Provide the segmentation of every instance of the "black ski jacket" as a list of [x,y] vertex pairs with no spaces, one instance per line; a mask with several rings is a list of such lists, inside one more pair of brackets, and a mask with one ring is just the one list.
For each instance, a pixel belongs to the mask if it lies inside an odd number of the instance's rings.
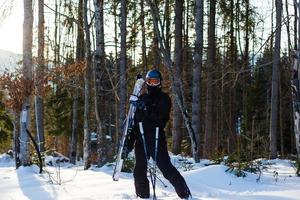
[[169,96],[165,93],[159,90],[156,94],[150,94],[146,93],[141,95],[139,98],[139,102],[136,107],[136,110],[134,120],[134,125],[127,135],[125,141],[123,149],[122,157],[126,158],[128,154],[134,147],[134,143],[138,140],[142,142],[139,126],[139,122],[142,122],[143,127],[145,136],[146,144],[148,150],[154,148],[156,127],[159,127],[159,138],[160,144],[165,144],[165,139],[164,128],[169,119],[170,112],[171,106],[171,100]]
[[139,122],[142,122],[146,133],[146,130],[152,129],[156,127],[159,127],[162,131],[169,119],[170,112],[171,106],[171,100],[169,96],[165,93],[161,91],[160,91],[156,94],[150,94],[146,93],[141,95],[139,99],[145,105],[141,108],[137,108],[135,115],[135,123],[137,126]]

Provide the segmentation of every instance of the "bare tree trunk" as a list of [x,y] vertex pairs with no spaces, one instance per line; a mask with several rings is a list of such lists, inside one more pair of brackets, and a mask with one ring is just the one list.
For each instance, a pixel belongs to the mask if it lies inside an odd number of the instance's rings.
[[[153,49],[152,50],[154,55],[154,59],[152,63],[152,68],[159,69],[161,61],[159,50],[159,41],[158,37],[159,37],[155,31],[156,30],[153,30],[153,34],[152,47]],[[157,0],[153,0],[156,6],[157,5],[159,4],[159,1]],[[155,29],[155,27],[152,28]]]
[[[286,10],[287,18],[286,22],[286,26],[287,30],[290,30],[290,21],[291,17],[289,15],[288,4],[288,0],[285,1]],[[292,47],[291,42],[290,31],[287,31],[288,47],[288,54],[290,58],[291,55],[291,49]]]
[[121,43],[120,62],[120,103],[119,122],[120,126],[122,127],[123,122],[126,116],[125,112],[126,108],[127,93],[126,82],[127,55],[126,54],[126,39],[127,31],[126,29],[127,13],[126,9],[127,5],[126,0],[121,0],[121,8],[120,15],[121,19],[120,25],[121,39]]
[[70,163],[75,164],[76,164],[77,150],[77,143],[78,135],[77,137],[78,131],[78,103],[79,105],[78,98],[79,100],[78,90],[79,89],[75,88],[73,99],[72,108],[72,131],[70,147]]
[[144,4],[144,0],[141,0],[140,4],[141,12],[140,22],[141,22],[142,39],[142,64],[144,72],[145,73],[147,72],[148,68],[147,64],[146,49],[146,36],[145,23],[144,19],[145,17]]
[[[184,4],[183,0],[176,0],[175,3],[175,42],[174,59],[175,79],[178,80],[182,78],[182,63],[183,65],[182,58],[183,57],[182,50],[182,32],[183,24],[182,26],[183,17],[182,12],[183,14],[183,4]],[[175,154],[180,154],[181,152],[182,135],[182,131],[181,126],[182,118],[180,114],[180,110],[175,98],[173,98],[173,113],[172,142],[173,140],[172,152]],[[173,94],[178,93],[179,93],[180,88],[178,81],[176,81],[175,85],[172,89]],[[178,98],[182,98],[181,96]]]
[[[70,149],[70,163],[75,164],[76,164],[76,159],[78,152],[77,153],[78,129],[78,114],[79,94],[79,89],[76,87],[74,90],[73,100],[72,107],[72,131]],[[84,53],[85,53],[84,49],[84,45],[83,16],[83,5],[83,0],[79,0],[78,5],[78,25],[77,29],[76,50],[76,62],[78,63],[84,60]],[[74,77],[74,83],[78,82],[78,77]]]
[[[196,33],[195,48],[194,58],[193,79],[193,87],[192,108],[192,125],[196,136],[198,147],[200,146],[201,122],[200,115],[201,101],[200,103],[201,91],[201,71],[202,67],[203,47],[203,0],[196,0],[196,4],[195,29]],[[198,148],[198,157],[200,154],[200,148]]]
[[31,94],[32,76],[32,64],[33,66],[32,57],[32,46],[33,30],[32,32],[33,26],[33,19],[32,0],[24,0],[24,12],[23,35],[23,73],[25,80],[24,84],[26,89],[26,95],[23,102],[22,109],[27,112],[26,115],[21,116],[20,133],[20,157],[21,165],[25,166],[30,164],[29,143],[29,139],[26,131],[29,127],[30,117],[30,107],[29,109],[31,99],[30,92]]
[[[183,56],[182,61],[183,64],[182,69],[182,77],[184,85],[184,95],[187,96],[192,93],[191,89],[192,83],[192,69],[190,61],[190,57],[189,35],[189,28],[191,25],[190,19],[191,11],[190,4],[192,4],[188,1],[186,1],[182,4],[184,4],[183,13],[184,17],[183,22],[183,47],[182,52]],[[187,102],[188,104],[191,102]]]
[[[299,80],[300,74],[299,70],[300,60],[300,53],[299,49],[296,50],[298,50],[294,60],[294,64],[291,76],[292,82],[292,89],[293,109],[293,119],[294,123],[293,126],[293,130],[295,135],[294,140],[294,144],[296,148],[297,152],[297,160],[298,164],[296,173],[299,177],[300,173],[300,111],[298,103],[299,101]],[[294,36],[295,48],[300,46],[300,39],[299,41],[300,36],[300,32],[297,33],[299,34],[296,36]],[[294,20],[298,20],[298,25],[296,21],[294,24],[294,29],[298,28],[298,32],[299,31],[300,30],[300,25],[298,17]],[[299,12],[300,14],[300,3],[297,3],[296,0],[294,2],[297,6],[294,5],[295,10],[295,14],[297,14],[296,6],[297,7]],[[298,36],[298,39],[297,41],[297,37]]]
[[44,75],[45,71],[44,54],[44,0],[40,0],[39,2],[38,0],[38,19],[39,17],[38,24],[38,56],[37,60],[38,64],[36,71],[35,89],[36,89],[35,101],[36,121],[36,125],[38,144],[39,150],[41,153],[44,152],[44,144],[45,140],[44,133],[44,105],[42,96],[44,95]]
[[85,50],[86,66],[84,80],[85,85],[84,94],[84,128],[83,126],[84,132],[84,139],[83,143],[84,149],[84,159],[83,157],[84,163],[84,169],[88,169],[90,167],[91,163],[91,152],[90,141],[89,120],[89,116],[90,110],[89,106],[90,100],[89,102],[90,96],[90,88],[91,68],[91,58],[92,60],[91,51],[90,34],[87,14],[88,10],[87,3],[88,5],[88,0],[84,0],[83,7],[84,22],[85,40]]
[[246,71],[248,69],[249,61],[249,37],[250,31],[249,16],[250,18],[249,13],[249,11],[250,7],[249,9],[250,3],[249,5],[249,0],[247,0],[245,1],[246,5],[245,4],[246,8],[246,19],[245,24],[246,28],[245,37],[245,43],[244,60],[244,65]]
[[271,104],[271,108],[270,129],[270,158],[273,159],[277,157],[277,126],[278,104],[278,85],[279,73],[280,55],[280,51],[281,29],[282,7],[282,0],[276,0],[275,4],[276,8],[276,27],[275,44],[273,56],[272,77],[272,83]]
[[170,16],[171,11],[170,10],[170,0],[166,0],[165,2],[165,6],[164,21],[165,31],[166,45],[166,49],[169,50],[169,54],[170,54],[171,48],[170,41],[171,37],[170,28],[171,23]]
[[271,17],[271,35],[270,42],[271,56],[273,56],[274,40],[274,30],[273,32],[274,28],[274,1],[277,1],[275,0],[270,1],[272,2],[272,6]]
[[[114,50],[115,62],[116,76],[117,78],[119,73],[118,60],[118,20],[116,19],[120,19],[117,16],[117,9],[118,1],[116,0],[114,0],[113,6],[114,24]],[[119,136],[122,123],[121,125],[120,122],[120,117],[119,113],[120,109],[120,102],[119,98],[116,97],[118,95],[115,95],[115,103],[116,102],[114,107],[115,111],[115,128],[116,126],[115,133],[115,144],[117,144],[113,146],[118,147]],[[115,148],[115,151],[117,151],[117,148]]]
[[294,33],[294,49],[297,50],[298,46],[297,37],[298,33],[297,28],[298,28],[297,24],[298,18],[298,11],[297,13],[298,9],[297,4],[297,0],[294,0],[294,4],[293,2],[294,8],[294,27],[293,25]]
[[97,132],[98,138],[97,136],[98,152],[98,166],[102,167],[107,161],[106,135],[105,134],[102,128],[102,124],[100,116],[101,108],[100,109],[101,88],[100,90],[101,82],[101,73],[103,73],[105,69],[105,57],[104,40],[103,7],[103,0],[94,0],[95,14],[95,19],[96,41],[96,51],[94,57],[94,77],[95,99],[95,111],[97,123]]
[[[284,119],[283,120],[284,114],[283,116],[284,105],[283,105],[284,103],[282,91],[282,76],[279,75],[279,106],[279,124],[280,146],[280,157],[282,158],[284,155],[284,127],[283,123]],[[281,75],[281,71],[280,68],[282,67],[279,67],[279,71]]]
[[160,56],[159,52],[158,39],[156,34],[154,31],[154,36],[152,42],[152,46],[154,55],[154,59],[152,63],[153,63],[152,65],[152,69],[159,69],[160,65]]
[[204,151],[204,155],[208,158],[210,158],[212,151],[212,136],[213,132],[212,131],[213,109],[213,76],[212,72],[216,62],[215,61],[215,50],[215,23],[216,5],[216,1],[214,0],[210,0],[210,11],[209,18],[208,39],[208,55],[207,62],[208,66],[207,83],[206,104],[205,128],[205,134]]
[[[234,0],[230,0],[230,6],[231,4],[230,13],[230,57],[231,65],[235,65],[236,55],[236,48],[235,33],[235,29],[234,24],[235,18],[234,11],[239,9],[238,6],[235,10]],[[247,31],[247,26],[246,28],[246,32],[245,34],[247,38],[248,34]],[[248,41],[244,41],[246,42],[246,46],[248,45],[247,42]],[[246,19],[247,21],[247,17],[246,15]],[[247,3],[248,0],[246,0]],[[236,18],[238,17],[237,15]],[[238,16],[238,13],[237,14]]]
[[16,170],[19,166],[20,168],[20,139],[19,141],[20,134],[19,129],[20,125],[19,121],[20,117],[19,113],[15,112],[13,114],[14,120],[13,118],[14,131],[13,129],[14,143],[14,154],[15,162]]
[[55,25],[54,34],[54,66],[55,66],[60,63],[60,58],[59,54],[60,50],[60,14],[59,16],[60,11],[61,1],[59,5],[58,4],[57,0],[55,0],[55,16],[54,21]]

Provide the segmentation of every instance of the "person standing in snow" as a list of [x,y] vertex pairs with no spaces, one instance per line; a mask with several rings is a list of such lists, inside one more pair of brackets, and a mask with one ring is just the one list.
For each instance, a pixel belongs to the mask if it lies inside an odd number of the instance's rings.
[[[178,196],[183,199],[187,199],[191,194],[189,189],[183,177],[171,163],[168,153],[166,139],[164,131],[164,128],[169,119],[171,107],[171,100],[169,96],[161,90],[162,80],[162,74],[157,70],[150,70],[146,76],[147,93],[141,95],[135,103],[136,107],[135,118],[135,126],[133,130],[135,137],[135,156],[136,162],[133,175],[134,176],[134,180],[136,195],[141,198],[150,198],[149,180],[147,178],[147,162],[145,153],[143,140],[139,128],[139,123],[142,122],[144,133],[147,152],[147,160],[151,157],[155,161],[155,135],[156,127],[159,127],[159,131],[157,151],[156,164],[166,179],[173,185]],[[127,145],[132,147],[127,150],[127,154],[133,147],[133,140],[131,140],[131,144]]]

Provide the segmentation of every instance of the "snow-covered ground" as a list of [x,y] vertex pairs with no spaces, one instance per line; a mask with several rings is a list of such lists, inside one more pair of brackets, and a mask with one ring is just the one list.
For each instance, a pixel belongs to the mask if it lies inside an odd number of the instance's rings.
[[[133,177],[131,173],[122,173],[119,181],[116,182],[112,180],[112,166],[107,166],[100,168],[92,168],[88,170],[83,170],[83,165],[75,165],[65,164],[59,168],[46,166],[44,174],[38,174],[38,170],[37,166],[25,167],[21,167],[16,171],[13,160],[3,153],[0,157],[0,200],[21,200],[25,199],[40,200],[54,199],[79,200],[92,200],[101,199],[105,200],[116,199],[136,199],[134,188]],[[191,190],[194,199],[207,200],[300,200],[300,178],[295,176],[295,171],[289,160],[271,160],[275,164],[270,165],[262,172],[260,180],[257,181],[258,175],[247,173],[246,178],[238,177],[230,173],[225,172],[227,167],[223,165],[219,165],[203,166],[209,161],[201,161],[200,164],[194,165],[193,169],[189,171],[180,170]],[[172,186],[160,174],[159,177],[168,187],[164,187],[160,181],[157,181],[156,194],[158,199],[165,199],[169,200],[178,198]],[[178,166],[177,157],[172,157],[174,164]]]

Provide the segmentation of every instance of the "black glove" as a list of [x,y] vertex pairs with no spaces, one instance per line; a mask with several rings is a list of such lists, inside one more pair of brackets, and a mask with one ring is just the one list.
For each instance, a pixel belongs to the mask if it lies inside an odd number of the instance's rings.
[[122,159],[126,159],[131,151],[127,146],[124,146],[122,152],[121,157]]
[[133,150],[134,145],[136,138],[135,134],[132,128],[130,126],[128,129],[128,132],[125,139],[123,148],[121,156],[122,160],[123,159],[127,158],[129,153]]

